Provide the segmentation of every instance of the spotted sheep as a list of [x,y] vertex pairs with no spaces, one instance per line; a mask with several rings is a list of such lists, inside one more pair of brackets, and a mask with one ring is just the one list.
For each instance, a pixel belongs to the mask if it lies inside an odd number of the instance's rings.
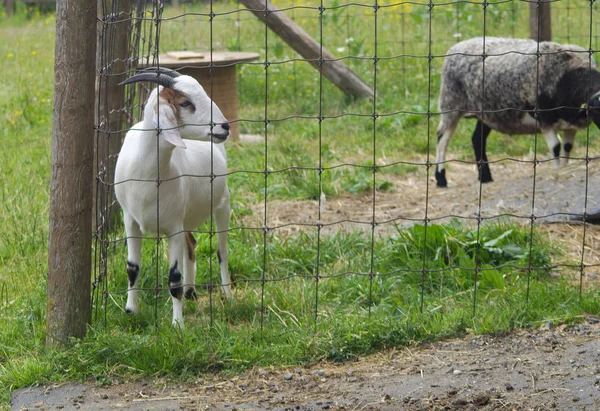
[[[435,174],[437,186],[446,188],[445,157],[449,142],[461,118],[477,118],[477,123],[471,139],[479,172],[479,180],[483,183],[492,181],[486,150],[486,141],[491,129],[510,135],[539,133],[543,135],[552,154],[554,165],[566,164],[572,149],[576,132],[588,126],[591,121],[600,126],[600,100],[600,74],[588,51],[576,45],[564,45],[553,42],[537,42],[533,40],[485,37],[466,40],[451,47],[445,57],[442,70],[442,81],[439,99],[440,122],[437,131],[436,170]],[[564,133],[562,140],[558,135],[559,131]],[[485,56],[482,50],[485,43]]]
[[143,119],[128,131],[117,160],[114,180],[116,197],[123,210],[128,254],[127,260],[128,290],[126,313],[139,313],[139,290],[141,262],[141,242],[143,233],[153,233],[168,237],[169,270],[168,283],[173,305],[173,325],[183,327],[182,298],[195,298],[196,255],[196,241],[190,230],[195,230],[213,214],[218,238],[218,253],[223,291],[226,297],[232,297],[231,282],[228,267],[227,235],[230,217],[230,198],[226,180],[227,160],[223,142],[228,138],[230,126],[223,114],[195,79],[171,70],[154,68],[152,72],[139,73],[124,81],[122,85],[140,82],[150,82],[159,84],[150,94],[145,105]]

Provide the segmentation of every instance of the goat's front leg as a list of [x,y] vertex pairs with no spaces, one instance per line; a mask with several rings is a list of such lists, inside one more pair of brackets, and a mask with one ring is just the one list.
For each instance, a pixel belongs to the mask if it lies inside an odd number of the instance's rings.
[[220,267],[221,280],[224,294],[227,298],[233,297],[231,279],[228,268],[228,258],[227,235],[229,229],[230,217],[230,206],[228,193],[226,193],[222,201],[215,209],[214,214],[217,232],[218,242],[218,250],[217,250]]
[[124,223],[126,231],[128,256],[127,261],[128,287],[128,294],[125,310],[128,313],[133,313],[137,314],[139,310],[138,302],[139,298],[138,292],[139,288],[139,278],[141,263],[141,251],[142,233],[138,224],[125,212],[124,219]]
[[186,249],[186,245],[185,232],[182,231],[169,237],[168,242],[170,266],[168,284],[170,293],[172,297],[173,307],[173,325],[183,328],[184,324],[182,311],[183,307],[183,302],[184,286],[181,271],[184,264],[182,260]]

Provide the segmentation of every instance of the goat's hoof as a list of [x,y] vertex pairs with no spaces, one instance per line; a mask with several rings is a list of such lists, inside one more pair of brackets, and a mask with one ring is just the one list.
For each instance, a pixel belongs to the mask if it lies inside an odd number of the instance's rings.
[[197,294],[195,288],[188,288],[185,292],[185,298],[194,300],[197,298]]

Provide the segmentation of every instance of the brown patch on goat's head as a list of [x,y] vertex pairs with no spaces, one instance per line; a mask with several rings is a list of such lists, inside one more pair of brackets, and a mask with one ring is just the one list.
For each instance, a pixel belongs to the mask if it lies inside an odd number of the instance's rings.
[[180,91],[170,88],[165,87],[159,92],[159,97],[165,101],[172,106],[174,112],[179,120],[182,104],[189,103],[187,107],[193,114],[195,111],[195,107],[190,101],[188,95]]
[[188,232],[185,233],[187,247],[188,249],[188,254],[190,261],[195,262],[196,260],[196,255],[195,251],[197,243],[192,233]]

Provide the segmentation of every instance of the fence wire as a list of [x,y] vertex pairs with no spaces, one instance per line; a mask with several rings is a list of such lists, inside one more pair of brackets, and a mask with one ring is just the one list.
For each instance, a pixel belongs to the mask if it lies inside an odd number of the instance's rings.
[[[540,174],[547,174],[550,155],[536,132],[528,150],[512,157],[489,159],[498,177],[492,185],[470,182],[475,190],[457,197],[451,192],[461,185],[456,169],[482,167],[468,156],[453,156],[445,161],[452,186],[445,189],[435,188],[434,171],[437,121],[441,113],[437,106],[442,63],[450,46],[472,37],[529,37],[529,2],[513,0],[491,1],[451,1],[353,2],[314,0],[276,2],[279,9],[315,38],[321,52],[315,69],[237,1],[179,1],[179,8],[157,1],[100,0],[98,14],[98,93],[96,121],[96,193],[93,303],[95,322],[107,324],[123,312],[127,293],[126,246],[120,210],[114,195],[114,166],[126,131],[142,118],[144,101],[155,85],[117,86],[120,82],[145,67],[160,66],[166,52],[179,50],[199,52],[208,56],[208,96],[216,96],[221,85],[216,73],[232,64],[212,61],[214,51],[257,52],[259,58],[237,65],[238,118],[227,119],[240,127],[241,141],[228,143],[230,192],[234,211],[229,233],[232,275],[238,292],[234,298],[259,299],[256,308],[262,333],[267,316],[276,315],[269,298],[285,291],[288,283],[299,279],[311,283],[310,314],[315,328],[326,313],[323,300],[330,297],[325,281],[343,278],[367,278],[366,317],[379,299],[378,284],[382,279],[413,275],[420,276],[420,310],[426,310],[428,284],[437,276],[457,270],[472,272],[472,312],[477,315],[480,276],[507,268],[527,278],[527,293],[538,270],[576,270],[581,291],[585,277],[598,265],[585,262],[590,249],[588,227],[584,223],[578,247],[579,264],[551,263],[536,265],[534,239],[536,229],[549,222],[559,222],[594,210],[598,202],[589,181],[595,156],[591,127],[580,131],[586,142],[576,148],[570,161],[584,170],[576,177],[584,180],[577,198],[563,198],[552,204],[539,196]],[[600,45],[596,1],[552,1],[553,41],[581,45],[593,63]],[[149,234],[145,238],[140,290],[157,326],[169,310],[168,270],[165,241],[178,233]],[[186,308],[186,316],[208,318],[209,326],[230,316],[220,297],[215,241],[218,231],[212,218],[207,224],[191,231],[200,241],[198,260],[207,259],[206,272],[195,285],[201,295],[197,309]],[[526,265],[505,261],[494,265],[482,261],[485,224],[510,220],[526,225],[530,231]],[[457,263],[434,269],[431,262],[442,257],[439,250],[427,247],[435,225],[458,219],[473,230],[473,267]],[[398,227],[423,226],[421,265],[380,271],[381,259],[393,258],[382,253],[380,239],[398,235]],[[362,104],[335,89],[324,75],[324,48],[332,52],[372,88],[375,97]],[[325,248],[328,238],[350,231],[367,232],[368,241],[357,241],[350,254],[366,253],[367,263],[364,270],[332,261],[331,250]],[[516,207],[502,207],[503,198],[502,171],[518,167],[518,173],[531,175],[530,184]],[[278,251],[283,241],[308,235],[311,242],[302,243],[315,260],[309,265],[281,273],[278,268],[294,257]],[[352,134],[354,153],[336,157],[335,135]],[[464,119],[453,141],[467,140],[472,125]],[[297,128],[305,143],[287,146],[285,141]],[[498,149],[520,138],[495,134]],[[403,133],[416,133],[409,139],[404,139],[390,152],[390,141]],[[294,199],[294,183],[309,193]],[[485,90],[482,86],[481,114],[495,112],[485,108]],[[527,111],[537,116],[545,111],[537,104]],[[259,143],[246,143],[245,135],[258,136]],[[169,180],[156,179],[138,182],[161,184]],[[242,272],[252,265],[243,259],[258,259],[252,262],[253,273]],[[212,171],[210,176],[180,176],[209,179],[218,177]],[[305,152],[316,147],[316,161]],[[396,195],[398,207],[389,206],[391,197]],[[253,161],[243,161],[234,156],[253,156]],[[183,60],[177,70],[192,68]],[[551,194],[558,199],[562,195],[559,187]],[[160,198],[156,198],[158,227]],[[245,233],[261,233],[258,240]],[[447,199],[454,207],[442,206]],[[543,58],[538,47],[536,59]]]

